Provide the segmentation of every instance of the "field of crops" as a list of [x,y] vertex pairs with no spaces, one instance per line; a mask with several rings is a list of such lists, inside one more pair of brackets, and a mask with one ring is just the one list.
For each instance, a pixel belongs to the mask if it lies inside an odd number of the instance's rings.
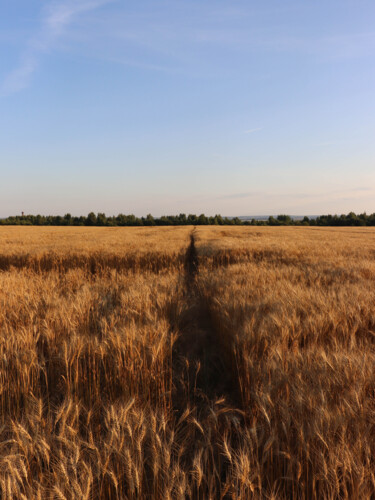
[[365,228],[342,228],[187,226],[148,228],[84,228],[0,227],[0,498],[9,499],[320,499],[373,499],[375,495],[375,229]]

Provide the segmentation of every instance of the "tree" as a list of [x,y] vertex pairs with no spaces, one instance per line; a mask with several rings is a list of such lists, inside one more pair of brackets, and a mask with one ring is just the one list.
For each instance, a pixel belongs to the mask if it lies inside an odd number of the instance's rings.
[[64,217],[65,225],[71,225],[72,223],[72,217],[70,213],[66,213]]
[[90,226],[95,226],[97,222],[97,218],[94,212],[90,212],[87,217],[85,223],[85,225]]
[[277,221],[281,223],[283,225],[289,225],[292,221],[291,217],[288,215],[281,214],[283,215],[277,215]]
[[182,213],[180,213],[178,217],[179,222],[182,226],[183,225],[187,223],[187,219],[186,214]]
[[43,225],[43,217],[39,214],[38,214],[35,219],[35,222],[34,223],[39,226],[42,225]]
[[150,214],[149,214],[146,216],[145,225],[151,226],[155,226],[155,221],[154,217]]
[[268,223],[269,225],[273,226],[280,225],[278,220],[276,220],[273,216],[269,216]]
[[100,226],[105,226],[107,222],[107,219],[104,213],[98,213],[96,221],[96,224]]
[[207,219],[205,215],[204,214],[200,214],[200,216],[198,218],[197,224],[202,225],[206,225],[207,223]]

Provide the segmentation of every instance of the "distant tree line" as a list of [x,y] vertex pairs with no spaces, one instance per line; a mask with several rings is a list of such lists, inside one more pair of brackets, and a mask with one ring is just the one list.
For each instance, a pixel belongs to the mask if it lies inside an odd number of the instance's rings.
[[375,226],[375,213],[368,215],[364,213],[356,215],[353,211],[346,215],[324,215],[312,218],[306,216],[300,220],[296,220],[288,215],[279,215],[276,217],[271,216],[266,220],[259,220],[255,219],[247,220],[243,220],[237,217],[232,218],[219,215],[212,216],[185,214],[162,216],[156,219],[150,214],[145,217],[137,217],[134,215],[128,215],[120,214],[116,216],[107,216],[103,213],[97,213],[91,212],[86,216],[73,216],[69,213],[63,216],[24,215],[18,216],[11,216],[4,219],[0,219],[0,225],[21,225],[44,226],[161,226],[188,225],[229,225],[274,226]]

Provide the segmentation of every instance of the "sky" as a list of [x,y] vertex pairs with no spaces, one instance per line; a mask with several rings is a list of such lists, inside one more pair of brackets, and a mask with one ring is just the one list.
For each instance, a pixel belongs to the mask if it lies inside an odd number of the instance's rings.
[[24,213],[84,215],[91,211],[112,214],[158,215],[185,213],[234,215],[281,214],[304,215],[375,211],[375,1],[368,0],[2,0],[0,10],[0,217]]

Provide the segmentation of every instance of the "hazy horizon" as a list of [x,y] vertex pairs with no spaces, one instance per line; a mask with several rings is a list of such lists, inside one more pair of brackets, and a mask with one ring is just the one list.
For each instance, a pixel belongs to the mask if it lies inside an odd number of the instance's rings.
[[[239,218],[243,220],[250,220],[253,218],[257,220],[265,220],[271,217],[276,217],[280,215],[287,215],[293,218],[297,219],[305,217],[314,218],[327,215],[338,215],[336,216],[346,215],[349,213],[339,213],[304,214],[279,213],[257,214],[248,214],[250,215],[239,214],[204,213],[204,215],[208,217],[213,217],[218,215],[224,218]],[[87,217],[90,212],[86,213],[73,213],[69,211],[65,213],[24,213],[24,216],[34,216],[41,215],[42,217],[55,216],[64,216],[69,213],[73,217]],[[133,215],[138,218],[147,217],[150,213],[125,213],[120,211],[116,213],[105,213],[106,217],[115,217],[121,214],[126,215]],[[155,218],[159,218],[165,216],[178,216],[180,213],[164,213],[150,214]],[[0,215],[0,220],[10,217],[17,217],[22,216],[22,212],[20,213],[14,213],[6,215]],[[190,214],[198,216],[202,214],[200,213],[185,212],[185,216]],[[95,215],[99,213],[94,211]],[[358,212],[356,215],[360,215]],[[370,216],[370,213],[366,214]]]
[[369,0],[318,2],[241,0],[140,1],[133,3],[108,0],[15,0],[0,5],[0,214],[4,217],[24,213],[87,215],[91,211],[112,214],[125,213],[163,215],[183,213],[228,214],[322,214],[375,212],[375,91],[375,4]]

